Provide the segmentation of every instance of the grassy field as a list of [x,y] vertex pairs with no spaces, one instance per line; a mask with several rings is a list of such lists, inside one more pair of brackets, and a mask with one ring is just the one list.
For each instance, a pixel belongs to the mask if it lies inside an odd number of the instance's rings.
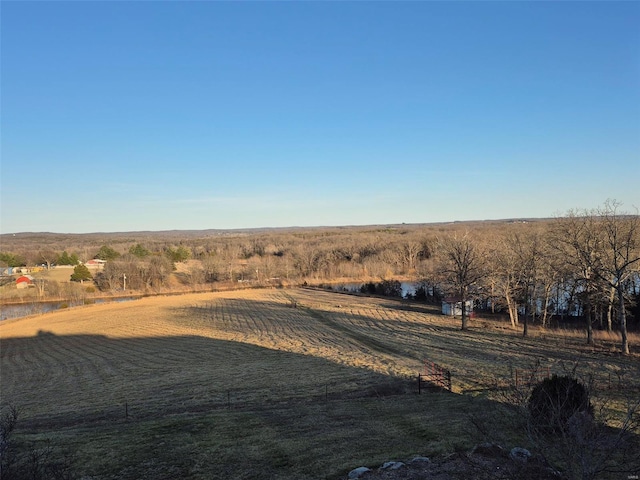
[[[529,368],[536,363],[557,373],[576,367],[578,375],[592,375],[620,408],[624,397],[639,393],[640,360],[637,354],[624,358],[616,353],[618,338],[600,337],[596,346],[587,348],[581,333],[536,331],[528,338],[492,321],[473,321],[471,331],[459,332],[459,322],[427,311],[424,307],[394,301],[303,289],[283,290],[271,289],[146,298],[128,302],[86,306],[0,323],[2,404],[21,408],[20,436],[23,440],[38,441],[48,438],[75,454],[77,473],[91,479],[187,478],[194,479],[219,478],[258,479],[343,478],[351,468],[420,455],[435,456],[472,447],[482,437],[469,419],[496,409],[496,386],[510,384],[514,368]],[[425,358],[452,369],[454,392],[417,395],[415,378]],[[499,417],[492,420],[493,434],[508,447],[527,443],[522,433],[501,425]]]

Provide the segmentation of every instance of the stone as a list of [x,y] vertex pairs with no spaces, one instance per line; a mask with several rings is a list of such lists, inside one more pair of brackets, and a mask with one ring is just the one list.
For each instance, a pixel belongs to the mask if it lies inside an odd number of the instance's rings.
[[390,461],[389,462],[385,462],[380,468],[382,470],[397,470],[405,466],[406,465],[402,462]]
[[532,456],[531,452],[526,449],[518,447],[514,447],[510,452],[509,456],[512,460],[524,463],[526,463],[531,456]]
[[349,472],[348,477],[349,480],[357,479],[361,478],[363,475],[371,471],[369,468],[365,467],[358,467]]
[[423,463],[430,463],[430,459],[428,457],[418,456],[419,457],[414,457],[413,459],[409,461],[410,464]]

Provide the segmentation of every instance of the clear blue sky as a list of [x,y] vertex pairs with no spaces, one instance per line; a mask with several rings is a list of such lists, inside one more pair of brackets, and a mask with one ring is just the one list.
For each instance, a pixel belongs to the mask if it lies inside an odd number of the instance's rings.
[[43,231],[77,232],[405,223],[520,217],[547,217],[574,208],[594,208],[610,197],[622,201],[624,210],[640,205],[640,2],[19,2],[1,1],[1,232]]

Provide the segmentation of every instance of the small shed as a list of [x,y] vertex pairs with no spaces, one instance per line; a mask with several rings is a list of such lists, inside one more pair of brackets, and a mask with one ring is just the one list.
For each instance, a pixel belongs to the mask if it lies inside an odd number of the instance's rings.
[[[460,297],[455,297],[445,297],[442,302],[442,314],[450,316],[462,316],[462,302]],[[465,314],[470,315],[473,310],[473,301],[469,299],[465,301]]]
[[35,278],[30,275],[22,275],[16,279],[16,284],[17,288],[21,289],[23,288],[27,288],[31,286],[35,286],[34,283],[34,279]]

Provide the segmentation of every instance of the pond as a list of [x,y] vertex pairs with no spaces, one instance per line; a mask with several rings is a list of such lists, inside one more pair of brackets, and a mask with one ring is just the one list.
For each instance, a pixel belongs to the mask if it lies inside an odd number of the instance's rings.
[[[366,284],[363,281],[358,283],[345,283],[333,285],[332,289],[336,291],[361,292],[362,286]],[[400,282],[401,285],[402,297],[406,298],[411,295],[414,295],[419,285],[419,282]]]

